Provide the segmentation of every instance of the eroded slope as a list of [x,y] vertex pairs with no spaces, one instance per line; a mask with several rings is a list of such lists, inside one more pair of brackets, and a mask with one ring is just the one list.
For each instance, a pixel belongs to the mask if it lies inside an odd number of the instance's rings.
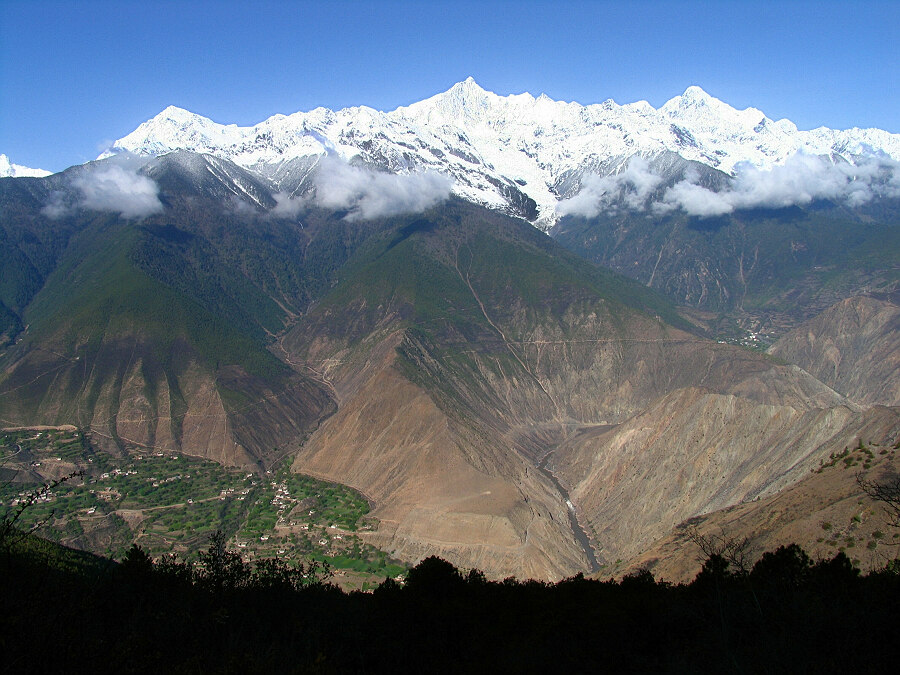
[[774,356],[797,365],[838,391],[861,404],[895,406],[900,405],[900,308],[896,303],[871,297],[853,297],[840,302],[781,338],[769,351]]

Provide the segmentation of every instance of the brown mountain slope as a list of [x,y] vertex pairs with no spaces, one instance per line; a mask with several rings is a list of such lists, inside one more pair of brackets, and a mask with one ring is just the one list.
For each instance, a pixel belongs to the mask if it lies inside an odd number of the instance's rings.
[[295,469],[360,489],[376,503],[372,515],[381,522],[371,541],[405,560],[417,560],[436,553],[458,564],[483,569],[496,576],[513,575],[549,579],[587,568],[588,562],[569,529],[565,505],[547,479],[509,446],[494,445],[441,410],[430,394],[398,372],[397,349],[404,334],[395,332],[363,347],[368,353],[360,368],[345,369],[332,380],[340,398],[339,412],[325,421],[296,457]]
[[841,301],[784,336],[768,352],[779,358],[799,366],[836,390],[861,404],[900,406],[900,306],[894,303],[869,297],[854,297]]
[[[496,353],[470,354],[465,362],[457,361],[444,347],[412,338],[409,329],[384,330],[358,345],[319,355],[315,369],[331,366],[328,377],[337,394],[340,409],[304,444],[293,466],[298,470],[347,483],[369,495],[377,505],[373,515],[383,521],[375,539],[399,557],[413,561],[435,551],[460,565],[478,567],[495,576],[515,575],[557,578],[588,569],[588,558],[577,548],[577,533],[566,520],[566,500],[570,495],[603,563],[634,556],[682,520],[779,490],[797,480],[824,457],[858,437],[862,411],[796,367],[779,366],[749,351],[683,336],[674,340],[672,330],[635,317],[627,332],[642,327],[644,338],[592,344],[548,345],[528,373]],[[543,459],[570,494],[555,489],[551,478],[539,469]]]
[[[315,373],[334,390],[339,410],[301,447],[293,468],[351,485],[373,498],[381,525],[374,538],[397,555],[411,561],[436,551],[459,565],[480,567],[492,576],[518,575],[556,578],[588,569],[594,554],[607,563],[636,554],[685,519],[775,491],[790,484],[856,433],[863,410],[795,366],[784,366],[763,355],[695,337],[559,275],[545,259],[538,275],[529,276],[528,249],[513,256],[474,243],[511,235],[469,222],[469,230],[448,224],[426,228],[377,254],[357,280],[349,278],[305,317],[282,341],[286,355],[305,372]],[[583,527],[590,532],[596,549],[583,550]]]
[[560,476],[581,508],[602,557],[607,565],[636,556],[681,522],[706,513],[777,493],[808,474],[833,452],[837,452],[860,437],[883,440],[898,431],[898,417],[893,413],[873,417],[846,406],[822,408],[754,403],[743,398],[691,388],[673,392],[627,423],[599,434],[576,437],[561,446],[555,458]]
[[776,493],[690,519],[682,523],[641,553],[614,570],[618,574],[643,568],[650,569],[657,578],[675,582],[691,581],[700,569],[701,549],[689,538],[692,528],[703,537],[717,539],[748,540],[747,555],[751,563],[764,552],[792,543],[798,543],[814,558],[831,558],[841,549],[864,570],[876,568],[897,557],[900,533],[888,526],[888,518],[883,506],[871,500],[860,488],[856,478],[859,473],[866,481],[882,480],[900,471],[900,456],[897,451],[900,434],[900,410],[874,406],[852,430],[863,443],[855,440],[837,455],[805,474],[801,480]]
[[224,367],[214,374],[184,348],[175,365],[163,363],[153,346],[133,336],[104,339],[95,348],[75,347],[73,357],[45,349],[32,349],[10,365],[0,387],[0,421],[9,424],[76,422],[100,446],[117,453],[125,448],[150,448],[168,452],[182,452],[233,466],[255,467],[260,461],[268,463],[277,458],[274,449],[295,441],[334,407],[325,390],[301,375],[286,376],[272,382],[249,374],[236,366]]

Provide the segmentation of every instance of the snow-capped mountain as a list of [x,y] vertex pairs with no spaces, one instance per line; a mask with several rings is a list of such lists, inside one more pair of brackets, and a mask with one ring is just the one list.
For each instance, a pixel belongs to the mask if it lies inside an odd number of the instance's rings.
[[41,169],[37,169],[11,163],[7,155],[0,153],[0,177],[43,177],[51,174],[51,172]]
[[272,117],[252,127],[222,125],[180,108],[169,107],[114,144],[101,158],[123,151],[152,156],[182,149],[224,157],[273,181],[280,188],[294,193],[307,189],[303,181],[320,157],[329,154],[399,174],[433,169],[453,179],[453,192],[466,199],[523,216],[545,230],[557,220],[557,203],[579,191],[584,174],[609,175],[623,173],[630,158],[636,155],[651,161],[674,154],[733,176],[740,162],[765,170],[782,165],[798,153],[823,156],[831,161],[855,163],[861,158],[887,158],[900,162],[900,135],[877,129],[832,130],[824,127],[803,132],[788,120],[773,121],[756,108],[737,110],[694,85],[656,110],[646,100],[621,106],[611,100],[588,106],[527,94],[500,96],[481,88],[471,77],[436,96],[387,113],[360,106],[334,111],[323,108]]

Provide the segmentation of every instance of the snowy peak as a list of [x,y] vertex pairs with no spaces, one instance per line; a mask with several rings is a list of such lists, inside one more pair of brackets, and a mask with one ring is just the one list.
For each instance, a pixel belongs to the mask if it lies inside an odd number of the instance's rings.
[[0,177],[43,177],[51,174],[51,172],[41,169],[31,168],[17,164],[13,164],[5,154],[0,154]]
[[478,84],[472,76],[468,76],[466,79],[453,85],[445,94],[450,94],[452,93],[464,96],[473,97],[482,96],[493,92],[488,92]]
[[750,107],[739,111],[728,104],[710,95],[698,86],[689,86],[681,96],[673,97],[662,106],[658,111],[673,119],[681,120],[690,124],[701,125],[708,127],[740,127],[747,126],[754,128],[759,125],[774,124],[760,110]]
[[695,108],[713,105],[724,105],[721,101],[713,97],[700,87],[693,84],[687,88],[683,94],[671,99],[660,109],[664,111],[671,107],[688,108]]
[[456,84],[443,94],[438,95],[439,102],[438,107],[444,110],[452,112],[456,117],[480,119],[490,108],[491,98],[497,98],[496,94],[486,91],[477,84],[470,76],[467,80]]
[[104,156],[125,150],[141,155],[158,155],[180,149],[210,154],[233,162],[276,183],[279,189],[296,190],[287,177],[304,176],[317,157],[326,154],[395,174],[438,172],[452,179],[454,193],[466,199],[524,217],[545,229],[556,221],[558,203],[580,190],[587,175],[619,175],[634,155],[650,160],[675,154],[687,162],[699,162],[734,177],[737,164],[768,170],[783,165],[798,152],[855,164],[860,157],[881,157],[900,162],[900,135],[875,129],[836,131],[825,128],[801,132],[788,120],[773,121],[757,108],[736,109],[694,85],[656,109],[645,101],[620,105],[611,100],[587,106],[524,93],[503,97],[487,90],[470,77],[444,92],[387,113],[360,106],[334,111],[322,108],[288,115],[276,115],[248,128],[222,124],[172,105],[114,144]]
[[144,155],[153,155],[162,154],[177,149],[187,149],[215,154],[216,150],[233,141],[238,128],[234,125],[225,126],[217,124],[210,119],[175,106],[170,106],[149,120],[141,124],[135,131],[114,143],[112,147],[99,157],[104,158],[122,151],[128,151]]
[[483,102],[490,97],[497,97],[497,95],[484,89],[475,81],[473,77],[469,76],[464,80],[453,85],[445,92],[438,94],[431,99],[434,100],[451,100],[456,101],[464,105],[473,103],[477,105]]
[[480,121],[500,97],[484,89],[470,76],[466,80],[456,83],[446,91],[406,107],[397,108],[392,114],[442,124],[455,122]]
[[182,124],[189,123],[193,121],[197,121],[200,116],[185,109],[172,105],[170,105],[150,121],[154,123],[168,122]]

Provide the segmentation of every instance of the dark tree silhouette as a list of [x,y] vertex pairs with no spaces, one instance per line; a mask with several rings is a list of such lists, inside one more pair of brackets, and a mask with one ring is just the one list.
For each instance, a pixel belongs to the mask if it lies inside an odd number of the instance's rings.
[[900,528],[900,475],[893,474],[880,481],[868,481],[862,478],[862,474],[857,474],[857,482],[864,492],[873,500],[881,503],[888,512],[889,523],[892,527]]
[[[751,556],[749,539],[745,537],[740,539],[721,533],[702,534],[696,526],[692,525],[685,532],[686,538],[700,548],[702,554],[700,558],[701,561],[711,561],[709,570],[730,568],[731,573],[745,574],[749,572],[751,567],[750,560]],[[721,562],[725,562],[725,567],[721,567]],[[714,558],[722,560],[711,560]]]
[[227,550],[225,533],[218,529],[211,537],[209,548],[198,555],[198,563],[195,573],[200,585],[217,592],[239,588],[247,586],[251,578],[251,572],[249,567],[238,553]]

